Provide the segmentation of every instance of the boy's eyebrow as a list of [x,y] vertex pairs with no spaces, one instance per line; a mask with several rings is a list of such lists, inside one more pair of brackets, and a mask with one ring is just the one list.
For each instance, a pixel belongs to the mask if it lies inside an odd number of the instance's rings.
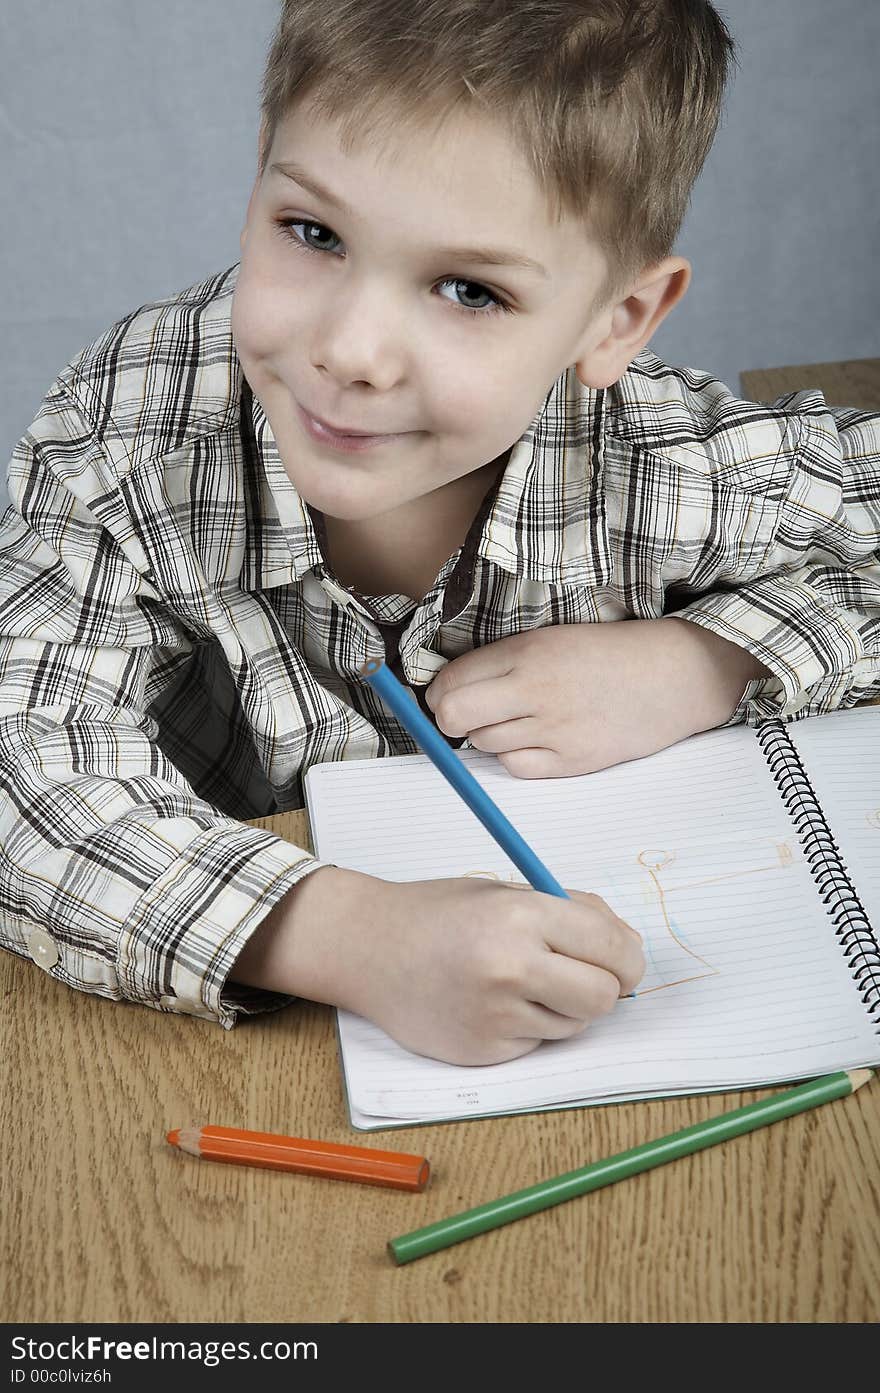
[[[544,279],[549,279],[549,273],[541,264],[517,252],[495,250],[490,247],[438,247],[437,256],[452,257],[481,264],[514,267],[535,273]],[[309,175],[293,161],[274,162],[270,167],[270,173],[278,173],[296,182],[313,195],[339,210],[347,216],[351,216],[351,209],[347,204]]]

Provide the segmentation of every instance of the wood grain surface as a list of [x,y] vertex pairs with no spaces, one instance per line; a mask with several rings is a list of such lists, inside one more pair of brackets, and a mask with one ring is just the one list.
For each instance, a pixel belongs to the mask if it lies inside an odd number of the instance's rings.
[[742,395],[749,400],[768,402],[786,393],[806,388],[822,389],[828,406],[851,406],[876,410],[880,409],[880,359],[862,359],[831,363],[787,366],[742,372],[740,376]]

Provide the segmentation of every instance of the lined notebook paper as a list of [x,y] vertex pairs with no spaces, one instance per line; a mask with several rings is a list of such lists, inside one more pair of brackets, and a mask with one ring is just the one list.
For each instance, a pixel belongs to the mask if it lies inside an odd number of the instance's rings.
[[[875,927],[880,921],[880,707],[866,707],[785,725],[775,721],[702,734],[642,760],[570,779],[520,780],[508,774],[494,756],[463,749],[461,759],[563,886],[597,893],[642,934],[648,967],[635,995],[574,1039],[545,1043],[523,1058],[494,1066],[458,1067],[411,1054],[371,1023],[342,1010],[338,1014],[340,1048],[351,1122],[360,1129],[775,1083],[880,1062],[880,961]],[[481,875],[522,883],[524,879],[426,756],[412,756],[314,765],[305,780],[315,852],[324,860],[393,881]]]

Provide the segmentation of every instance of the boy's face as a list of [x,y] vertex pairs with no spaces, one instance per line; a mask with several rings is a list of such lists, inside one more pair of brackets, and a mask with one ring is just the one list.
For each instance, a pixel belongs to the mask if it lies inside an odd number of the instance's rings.
[[[590,352],[610,332],[611,308],[591,320],[589,311],[607,273],[604,257],[573,219],[554,224],[534,176],[504,131],[474,110],[456,111],[435,134],[409,129],[379,149],[360,143],[347,155],[340,147],[336,124],[312,117],[307,107],[296,107],[277,131],[264,177],[255,183],[242,236],[242,257],[232,312],[233,337],[246,377],[265,410],[287,472],[303,499],[329,516],[356,522],[385,515],[498,459],[531,424],[555,379],[572,363],[588,364]],[[322,434],[309,416],[345,430],[380,436],[353,445]],[[489,249],[505,259],[529,258],[538,268],[490,263],[473,249]],[[297,165],[293,179],[272,166]]]

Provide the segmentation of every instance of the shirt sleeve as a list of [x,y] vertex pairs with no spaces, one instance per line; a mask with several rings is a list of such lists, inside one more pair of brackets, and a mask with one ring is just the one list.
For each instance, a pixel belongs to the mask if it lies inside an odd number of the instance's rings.
[[147,713],[152,697],[192,647],[185,626],[154,588],[100,439],[61,378],[49,391],[37,419],[15,450],[7,475],[11,504],[0,524],[0,946],[39,962],[53,976],[82,991],[234,1025],[238,1015],[285,1005],[293,998],[227,982],[234,961],[267,913],[298,880],[324,864],[299,847],[223,814],[199,797],[157,744],[158,727]]
[[789,414],[798,414],[798,438],[772,536],[760,564],[757,577],[723,592],[710,593],[690,603],[676,614],[748,650],[771,671],[770,677],[750,682],[728,724],[756,724],[767,717],[799,718],[841,709],[880,697],[880,415],[849,409],[828,409],[820,392],[804,391],[779,400]]

